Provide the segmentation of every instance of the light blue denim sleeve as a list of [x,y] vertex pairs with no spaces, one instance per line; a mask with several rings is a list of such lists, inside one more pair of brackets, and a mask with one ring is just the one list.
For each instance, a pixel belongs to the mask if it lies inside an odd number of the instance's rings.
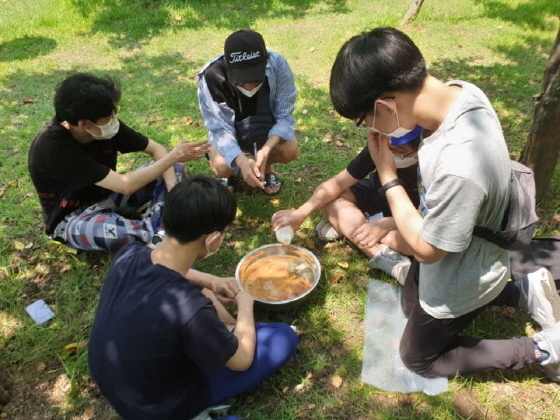
[[293,74],[285,58],[279,54],[269,51],[269,64],[266,70],[270,88],[270,102],[271,110],[276,121],[276,123],[269,132],[269,136],[276,135],[285,140],[291,140],[295,138],[295,121],[293,114],[297,92]]
[[215,59],[210,61],[198,75],[198,91],[197,91],[200,109],[206,127],[209,131],[208,136],[208,140],[220,153],[225,159],[230,168],[235,168],[236,166],[234,159],[242,153],[236,139],[235,127],[234,123],[235,119],[235,112],[224,103],[218,103],[213,100],[204,77],[203,72]]

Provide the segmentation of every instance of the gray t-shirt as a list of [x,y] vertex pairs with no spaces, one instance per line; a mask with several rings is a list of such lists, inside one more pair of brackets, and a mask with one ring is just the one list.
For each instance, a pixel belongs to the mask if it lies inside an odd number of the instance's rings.
[[419,298],[422,308],[434,318],[454,318],[470,312],[492,301],[503,289],[509,277],[509,257],[508,252],[485,240],[472,236],[474,225],[498,229],[507,204],[510,169],[510,159],[498,118],[488,99],[480,89],[469,83],[461,81],[452,81],[447,84],[462,86],[462,92],[438,129],[431,135],[423,140],[419,153],[419,165],[421,177],[421,208],[424,218],[420,238],[436,247],[447,252],[446,256],[435,264],[420,264]]

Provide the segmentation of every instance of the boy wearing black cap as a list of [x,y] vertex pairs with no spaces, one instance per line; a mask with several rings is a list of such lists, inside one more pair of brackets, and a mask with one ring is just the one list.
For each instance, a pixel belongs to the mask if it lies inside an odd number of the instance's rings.
[[238,168],[244,180],[250,186],[263,189],[266,194],[276,194],[281,190],[282,183],[273,170],[272,164],[290,162],[297,157],[298,148],[295,136],[295,120],[292,115],[297,92],[294,82],[293,73],[284,57],[272,51],[267,51],[264,40],[260,34],[251,30],[241,30],[233,33],[225,40],[224,53],[207,63],[198,76],[198,96],[200,107],[205,124],[209,131],[209,140],[212,146],[208,154],[212,170],[221,178],[231,177]]

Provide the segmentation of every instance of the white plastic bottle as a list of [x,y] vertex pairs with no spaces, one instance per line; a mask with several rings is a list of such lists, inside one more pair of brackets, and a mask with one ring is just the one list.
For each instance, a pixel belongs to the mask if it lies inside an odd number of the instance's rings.
[[276,235],[277,241],[285,245],[286,245],[290,244],[292,239],[294,235],[293,229],[289,226],[285,226],[280,228],[276,231]]

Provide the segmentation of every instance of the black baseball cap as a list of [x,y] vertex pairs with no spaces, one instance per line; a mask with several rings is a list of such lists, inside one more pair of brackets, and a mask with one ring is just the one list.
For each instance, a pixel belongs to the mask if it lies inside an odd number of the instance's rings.
[[237,85],[245,83],[259,83],[265,81],[265,71],[268,55],[263,37],[260,33],[247,29],[237,31],[229,35],[225,42],[224,49],[224,57],[228,72],[228,76],[232,85]]

